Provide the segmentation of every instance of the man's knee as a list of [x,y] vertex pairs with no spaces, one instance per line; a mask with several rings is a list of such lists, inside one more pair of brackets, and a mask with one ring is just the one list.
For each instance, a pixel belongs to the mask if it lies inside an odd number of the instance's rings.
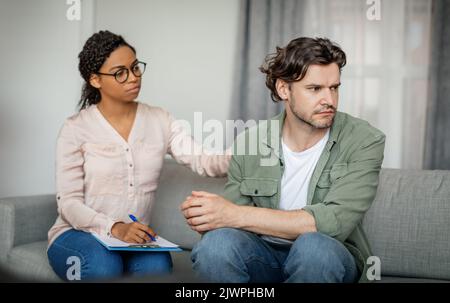
[[[332,281],[336,282],[344,279],[347,270],[346,265],[352,265],[353,259],[342,243],[324,234],[317,232],[303,234],[295,241],[291,249],[286,265],[286,271],[290,274],[300,271],[304,274],[311,277],[316,276],[318,281]],[[300,277],[302,279],[307,277]]]
[[194,262],[199,257],[202,259],[208,259],[212,258],[217,259],[221,259],[230,255],[233,251],[239,247],[242,231],[236,229],[230,228],[222,228],[213,230],[206,233],[202,238],[195,246],[192,251],[192,261]]
[[326,235],[319,232],[313,232],[304,234],[298,238],[294,243],[291,249],[292,253],[297,255],[298,258],[311,264],[317,263],[330,264],[340,261],[342,253],[345,248],[340,242]]
[[193,268],[201,278],[211,282],[226,282],[247,281],[249,276],[245,273],[241,273],[245,266],[244,260],[247,249],[246,248],[252,241],[253,234],[242,230],[230,228],[223,228],[208,232],[203,237],[196,245],[192,252],[191,259],[193,263]]

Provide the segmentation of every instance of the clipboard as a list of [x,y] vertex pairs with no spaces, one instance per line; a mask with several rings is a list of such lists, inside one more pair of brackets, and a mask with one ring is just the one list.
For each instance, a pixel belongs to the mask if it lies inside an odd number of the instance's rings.
[[142,251],[146,252],[159,251],[168,251],[179,252],[183,250],[177,245],[167,240],[160,236],[156,236],[156,241],[142,244],[128,243],[112,237],[107,237],[101,236],[95,233],[91,234],[106,248],[111,251]]

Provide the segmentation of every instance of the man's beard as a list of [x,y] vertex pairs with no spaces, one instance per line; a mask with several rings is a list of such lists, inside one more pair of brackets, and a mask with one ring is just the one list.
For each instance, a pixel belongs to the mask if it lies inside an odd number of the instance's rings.
[[[326,105],[318,110],[314,111],[310,118],[304,117],[306,116],[296,110],[294,105],[295,101],[292,97],[289,103],[290,108],[292,113],[296,116],[296,118],[305,123],[317,129],[326,129],[331,127],[334,121],[335,114],[336,112],[336,108],[332,105]],[[334,112],[332,115],[331,119],[329,118],[318,120],[312,119],[313,115],[318,114],[325,111],[328,111],[331,110]]]

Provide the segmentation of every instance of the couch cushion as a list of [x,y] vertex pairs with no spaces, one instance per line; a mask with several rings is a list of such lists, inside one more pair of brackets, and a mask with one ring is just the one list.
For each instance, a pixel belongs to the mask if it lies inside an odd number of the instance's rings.
[[[8,261],[7,270],[14,273],[13,278],[21,281],[40,282],[60,282],[62,281],[54,272],[49,264],[46,252],[47,246],[47,241],[41,241],[15,247],[8,256]],[[179,281],[186,282],[196,282],[200,281],[196,278],[192,269],[192,263],[190,259],[190,250],[186,250],[181,252],[172,252],[171,254],[174,268],[173,277],[167,277],[168,281],[173,282]],[[141,280],[146,282],[147,277],[142,277]],[[122,278],[118,280],[124,279],[126,282],[126,278]],[[163,278],[160,282],[164,282]],[[157,281],[158,277],[154,279]]]
[[15,278],[22,280],[28,281],[51,282],[56,282],[61,281],[49,264],[46,251],[48,242],[46,241],[39,241],[14,247],[9,253],[7,267],[10,271],[14,272]]
[[445,279],[450,280],[450,171],[426,171],[383,169],[380,175],[380,182],[376,197],[371,207],[364,218],[363,225],[371,245],[373,254],[380,258],[382,275]]
[[180,204],[190,195],[193,190],[200,190],[222,194],[227,178],[211,178],[198,176],[189,169],[179,164],[172,160],[166,160],[161,175],[159,185],[157,190],[155,204],[152,211],[151,226],[158,233],[165,238],[180,245],[183,248],[192,249],[193,246],[200,238],[199,234],[191,230],[187,224],[179,209]]
[[381,276],[381,280],[377,281],[373,281],[376,283],[450,283],[450,281],[446,280],[437,280],[435,279],[417,278],[399,277],[385,276]]

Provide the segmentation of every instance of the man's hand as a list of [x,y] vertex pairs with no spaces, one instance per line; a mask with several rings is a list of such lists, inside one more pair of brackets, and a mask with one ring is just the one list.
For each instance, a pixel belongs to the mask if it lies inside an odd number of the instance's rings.
[[117,222],[119,223],[115,223],[111,229],[111,232],[114,237],[125,242],[130,243],[137,243],[141,244],[145,243],[150,242],[150,237],[146,233],[146,232],[155,237],[156,233],[149,227],[143,224],[136,222],[126,224],[122,222]]
[[317,231],[314,216],[303,210],[292,210],[290,211],[242,205],[238,205],[218,195],[205,192],[199,192],[193,191],[191,196],[187,197],[185,201],[181,204],[180,208],[188,223],[192,229],[202,234],[208,231],[225,227],[239,229],[249,231],[257,234],[261,234],[294,240],[300,235],[304,233]]
[[239,214],[239,206],[229,201],[218,195],[200,191],[193,191],[191,196],[187,197],[185,201],[181,204],[180,208],[190,227],[197,232],[202,233],[215,229],[225,227],[237,227],[235,224]]

